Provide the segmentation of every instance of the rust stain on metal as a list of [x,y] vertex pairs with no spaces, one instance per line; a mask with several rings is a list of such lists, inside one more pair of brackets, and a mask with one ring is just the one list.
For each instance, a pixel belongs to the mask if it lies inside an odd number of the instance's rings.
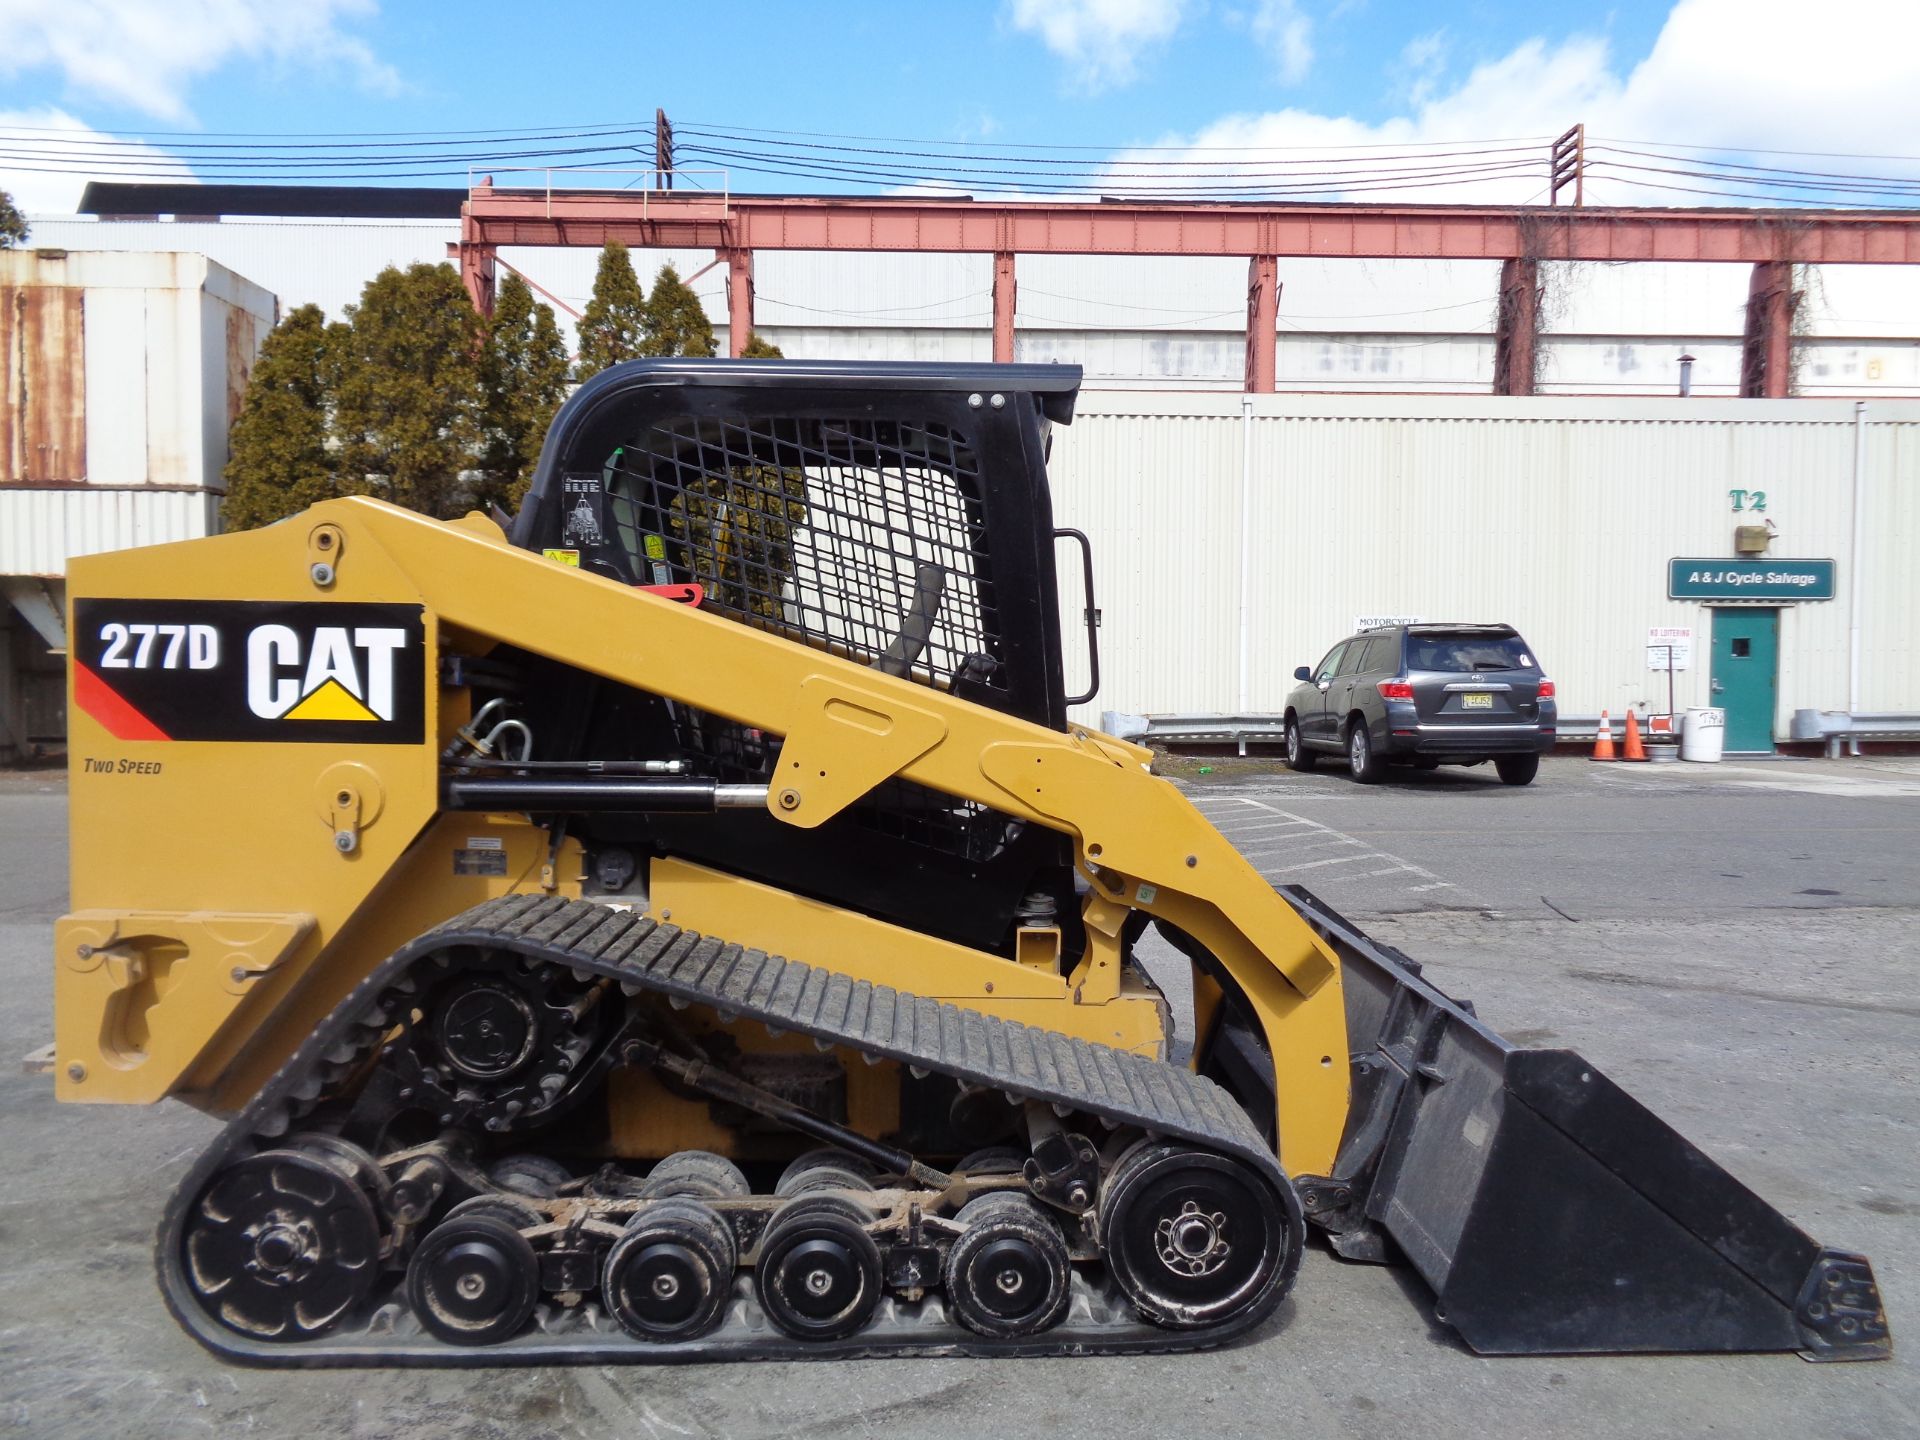
[[85,424],[85,359],[83,293],[79,288],[56,286],[0,286],[0,483],[37,483],[84,480],[86,475]]
[[259,347],[258,317],[248,311],[236,307],[228,309],[225,324],[226,419],[229,430],[239,416]]

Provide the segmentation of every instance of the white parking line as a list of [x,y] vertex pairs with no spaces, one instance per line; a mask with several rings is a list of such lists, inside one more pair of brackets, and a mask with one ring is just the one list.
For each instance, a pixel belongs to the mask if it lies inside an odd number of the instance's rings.
[[[1236,846],[1244,855],[1259,852],[1287,853],[1291,854],[1331,845],[1344,844],[1360,845],[1359,841],[1347,837],[1329,838],[1312,831],[1305,831],[1301,835],[1283,840],[1273,840],[1243,845],[1236,842]],[[1230,840],[1236,838],[1228,834]]]
[[1333,865],[1383,858],[1391,858],[1379,855],[1375,852],[1366,852],[1359,855],[1335,857],[1301,864],[1282,867],[1267,873],[1276,874],[1286,874]]
[[[1209,797],[1194,800],[1197,808],[1205,801],[1204,814],[1268,880],[1320,870],[1311,883],[1317,887],[1333,887],[1400,876],[1419,883],[1374,888],[1367,897],[1375,903],[1390,903],[1394,896],[1436,896],[1442,889],[1456,892],[1449,902],[1498,914],[1489,903],[1421,866],[1323,824],[1249,796]],[[1303,855],[1320,850],[1352,848],[1356,853],[1302,860]],[[1362,871],[1334,869],[1364,861],[1375,862],[1376,868]]]

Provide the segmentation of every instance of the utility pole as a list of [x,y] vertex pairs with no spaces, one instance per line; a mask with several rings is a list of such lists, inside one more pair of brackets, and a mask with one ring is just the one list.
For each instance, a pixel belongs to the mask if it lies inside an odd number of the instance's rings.
[[1549,205],[1557,205],[1560,191],[1570,185],[1574,189],[1573,205],[1577,207],[1584,203],[1584,123],[1575,125],[1553,142],[1549,154]]
[[655,131],[655,189],[669,190],[673,188],[674,155],[672,126],[663,109],[657,107]]

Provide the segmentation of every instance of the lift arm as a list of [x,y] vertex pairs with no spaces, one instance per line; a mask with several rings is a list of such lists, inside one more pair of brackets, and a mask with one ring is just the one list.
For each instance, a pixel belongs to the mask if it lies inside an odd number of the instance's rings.
[[350,499],[316,507],[311,517],[331,521],[350,537],[336,583],[351,577],[355,546],[371,541],[402,568],[442,627],[507,644],[785,737],[767,806],[777,818],[803,829],[818,826],[894,775],[1071,836],[1081,869],[1109,905],[1142,910],[1194,936],[1240,984],[1265,1029],[1275,1063],[1279,1150],[1290,1173],[1321,1173],[1331,1166],[1347,1116],[1347,1042],[1338,963],[1331,950],[1170,782],[1149,772],[1151,751],[1078,726],[1063,734],[842,658],[510,548],[478,518],[450,526],[370,499]]

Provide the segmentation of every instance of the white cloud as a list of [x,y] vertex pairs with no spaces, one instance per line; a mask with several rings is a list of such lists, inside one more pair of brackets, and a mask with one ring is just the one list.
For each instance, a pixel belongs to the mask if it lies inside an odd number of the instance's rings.
[[389,92],[399,87],[397,72],[377,59],[365,42],[345,32],[343,22],[368,16],[377,9],[375,0],[0,0],[0,77],[46,69],[56,70],[72,94],[126,106],[169,122],[190,122],[187,93],[194,81],[235,60],[302,68],[327,67],[345,70],[369,87]]
[[[0,159],[0,189],[8,192],[27,216],[72,216],[89,179],[123,179],[173,183],[197,183],[194,173],[179,159],[142,143],[123,141],[95,130],[62,110],[48,108],[30,111],[0,111],[0,149],[13,156],[30,152],[42,158],[31,160]],[[90,163],[110,159],[112,164]]]
[[[1911,57],[1920,52],[1920,7],[1909,0],[1850,0],[1808,25],[1796,0],[1678,0],[1646,59],[1629,68],[1618,65],[1605,38],[1578,35],[1555,44],[1536,37],[1476,66],[1457,84],[1442,90],[1439,79],[1447,45],[1437,34],[1416,39],[1400,55],[1410,75],[1403,113],[1375,122],[1299,109],[1227,116],[1193,134],[1166,137],[1160,144],[1195,147],[1195,160],[1220,161],[1243,149],[1249,164],[1310,160],[1316,147],[1419,145],[1510,137],[1550,137],[1581,121],[1592,140],[1635,140],[1718,147],[1733,154],[1745,147],[1910,154],[1920,125],[1920,91]],[[1374,193],[1380,200],[1521,203],[1544,200],[1544,139],[1539,166],[1523,174],[1441,185],[1408,176],[1409,188]],[[1707,197],[1655,186],[1695,186],[1699,180],[1638,172],[1597,170],[1589,175],[1587,203],[1698,204]],[[1920,165],[1879,161],[1807,161],[1805,168],[1913,174]],[[1659,166],[1669,162],[1611,155],[1614,162]],[[1123,152],[1113,163],[1122,170],[1131,157]]]
[[1409,103],[1418,106],[1431,98],[1444,73],[1450,47],[1446,32],[1442,30],[1417,37],[1406,44],[1401,51],[1396,68],[1406,78],[1405,95]]
[[1071,84],[1088,92],[1127,84],[1137,76],[1144,54],[1173,36],[1190,6],[1190,0],[1010,0],[1006,17],[1014,30],[1037,35],[1045,46],[1068,64]]
[[1293,0],[1262,0],[1251,20],[1250,28],[1254,39],[1270,54],[1281,82],[1289,85],[1296,84],[1305,78],[1313,61],[1312,22]]

